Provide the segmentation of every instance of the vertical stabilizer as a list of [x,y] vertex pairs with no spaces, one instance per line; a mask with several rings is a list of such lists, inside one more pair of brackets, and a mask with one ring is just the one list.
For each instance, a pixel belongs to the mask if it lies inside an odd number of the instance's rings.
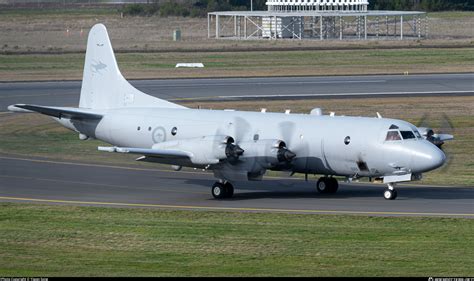
[[96,24],[91,29],[88,37],[82,84],[79,108],[106,109],[130,107],[154,107],[177,108],[185,108],[185,107],[163,100],[148,95],[134,88],[122,75],[118,67],[111,44],[106,28],[103,24]]

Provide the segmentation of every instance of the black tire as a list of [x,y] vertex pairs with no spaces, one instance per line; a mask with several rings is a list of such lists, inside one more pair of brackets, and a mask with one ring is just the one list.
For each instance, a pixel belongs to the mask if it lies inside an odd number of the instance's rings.
[[226,189],[222,183],[217,182],[215,183],[214,183],[211,189],[212,196],[216,199],[222,199],[226,197]]
[[338,189],[338,183],[337,179],[336,179],[332,177],[328,179],[329,184],[330,182],[328,193],[336,193]]
[[234,194],[234,189],[233,185],[229,182],[227,182],[224,184],[225,194],[225,198],[231,198]]
[[331,184],[328,179],[330,179],[326,177],[322,177],[317,181],[316,186],[318,192],[321,193],[326,194],[324,193],[329,193],[330,188]]

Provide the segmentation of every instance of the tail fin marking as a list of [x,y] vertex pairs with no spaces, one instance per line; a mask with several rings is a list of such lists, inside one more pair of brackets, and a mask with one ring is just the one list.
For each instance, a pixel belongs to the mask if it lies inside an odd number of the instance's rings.
[[88,39],[84,68],[79,108],[102,109],[106,109],[130,107],[153,107],[176,108],[187,108],[158,98],[156,98],[148,95],[134,88],[122,75],[118,67],[107,31],[103,24],[96,24],[90,31]]

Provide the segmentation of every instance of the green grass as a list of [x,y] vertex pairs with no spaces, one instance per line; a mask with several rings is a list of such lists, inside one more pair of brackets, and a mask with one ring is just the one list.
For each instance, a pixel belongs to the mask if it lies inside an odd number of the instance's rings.
[[474,220],[443,218],[399,218],[348,216],[190,211],[181,211],[61,206],[49,206],[30,204],[0,203],[0,276],[7,276],[426,276],[470,276],[474,274],[473,236]]
[[85,54],[69,54],[67,55],[30,55],[0,56],[0,72],[5,71],[30,71],[28,72],[57,71],[72,70],[80,72],[80,69],[83,67]]
[[82,18],[87,16],[91,17],[99,15],[111,15],[118,14],[118,9],[114,7],[105,7],[101,8],[97,7],[93,8],[43,8],[17,9],[4,9],[0,10],[0,16],[16,18],[17,17],[41,17],[45,16],[52,17],[64,17],[79,16]]
[[432,12],[428,13],[428,17],[432,18],[447,19],[459,19],[470,18],[474,17],[474,12],[470,11],[447,11],[445,12]]
[[[261,76],[292,75],[369,74],[402,73],[408,71],[412,73],[437,72],[468,72],[474,70],[474,48],[451,48],[439,49],[422,48],[418,49],[382,50],[296,51],[280,51],[264,52],[260,51],[234,52],[139,53],[120,53],[116,55],[120,67],[127,77],[167,77],[228,76]],[[12,80],[45,79],[80,79],[82,74],[84,54],[59,54],[57,55],[0,55],[0,80]],[[205,69],[176,69],[175,64],[183,61],[190,62],[201,62],[205,65]]]

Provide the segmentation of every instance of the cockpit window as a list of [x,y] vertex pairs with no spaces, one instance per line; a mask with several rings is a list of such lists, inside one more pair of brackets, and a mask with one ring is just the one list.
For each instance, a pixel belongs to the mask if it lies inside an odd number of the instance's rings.
[[389,129],[391,130],[392,129],[399,129],[399,127],[393,124],[392,124]]
[[388,141],[401,140],[401,137],[398,131],[388,131],[387,135],[385,140]]
[[419,139],[422,139],[422,137],[419,132],[420,131],[416,130],[414,132],[416,137]]
[[403,138],[404,139],[415,139],[415,136],[413,132],[411,131],[400,131]]

